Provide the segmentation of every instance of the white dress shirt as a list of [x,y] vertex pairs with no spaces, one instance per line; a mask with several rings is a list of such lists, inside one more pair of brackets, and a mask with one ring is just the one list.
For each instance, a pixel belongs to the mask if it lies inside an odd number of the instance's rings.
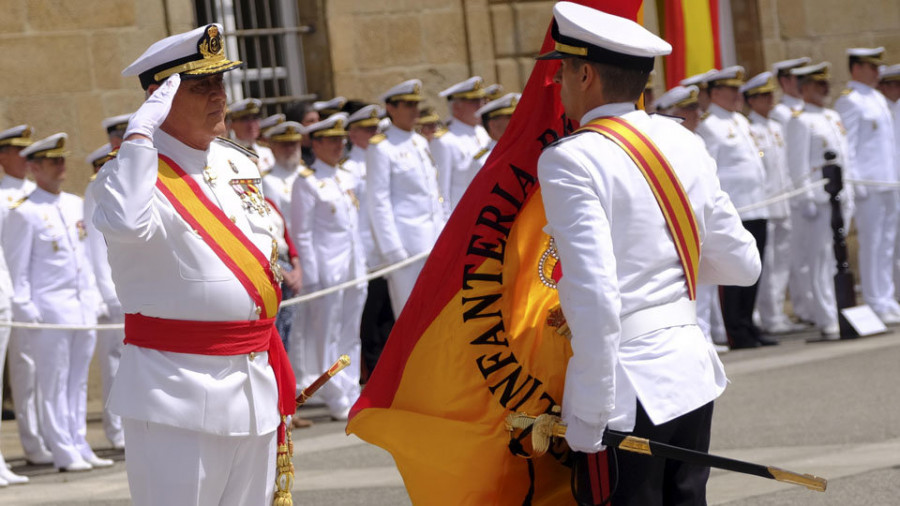
[[[201,321],[237,321],[258,319],[256,304],[234,274],[156,188],[159,153],[172,159],[233,222],[266,258],[271,258],[275,229],[265,207],[246,206],[240,195],[241,186],[232,180],[254,180],[261,186],[261,176],[255,164],[241,152],[223,142],[214,141],[206,151],[191,148],[159,129],[152,144],[145,140],[123,142],[117,158],[107,163],[99,172],[94,193],[97,200],[94,223],[107,239],[112,274],[124,312],[159,318]],[[274,431],[280,422],[277,406],[277,388],[267,354],[220,356],[174,353],[126,345],[110,396],[109,409],[120,416],[221,435],[258,435]]]
[[[555,238],[564,274],[558,284],[561,305],[572,333],[573,354],[568,365],[563,402],[563,415],[571,414],[588,423],[597,425],[609,416],[609,428],[627,431],[633,429],[637,397],[655,424],[666,422],[714,400],[725,388],[726,379],[721,361],[696,324],[659,329],[620,343],[621,318],[645,309],[689,299],[683,269],[661,211],[645,178],[623,150],[607,138],[589,131],[565,138],[545,149],[537,164],[549,233]],[[636,110],[633,103],[617,103],[594,108],[581,119],[581,125],[601,116],[621,116],[653,140],[675,170],[689,198],[696,217],[702,247],[698,282],[702,284],[749,285],[757,280],[761,264],[752,236],[745,230],[727,194],[721,190],[714,174],[715,166],[694,135],[670,119]]]
[[[715,104],[710,104],[708,114],[698,127],[697,132],[704,139],[708,152],[716,162],[717,172],[722,189],[728,194],[735,206],[739,208],[763,201],[766,197],[766,176],[760,149],[756,144],[750,132],[749,123],[744,116],[736,112],[730,112]],[[768,218],[768,210],[763,207],[741,213],[742,221]]]

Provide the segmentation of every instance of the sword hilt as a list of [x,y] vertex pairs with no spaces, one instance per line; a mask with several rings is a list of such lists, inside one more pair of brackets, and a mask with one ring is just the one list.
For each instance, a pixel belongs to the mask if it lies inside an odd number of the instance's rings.
[[296,407],[298,408],[304,404],[311,396],[334,376],[349,365],[351,361],[348,355],[345,354],[340,356],[338,360],[325,372],[316,379],[313,383],[302,390],[300,394],[296,399]]

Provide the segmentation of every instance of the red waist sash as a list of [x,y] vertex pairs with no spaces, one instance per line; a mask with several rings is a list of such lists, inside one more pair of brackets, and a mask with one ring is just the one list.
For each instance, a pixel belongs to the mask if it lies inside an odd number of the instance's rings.
[[168,319],[149,317],[139,314],[125,314],[125,343],[155,350],[180,353],[223,356],[239,355],[267,351],[269,362],[274,372],[279,394],[279,411],[282,416],[292,415],[295,410],[295,395],[296,381],[284,347],[274,324],[275,318],[249,321],[196,321]]

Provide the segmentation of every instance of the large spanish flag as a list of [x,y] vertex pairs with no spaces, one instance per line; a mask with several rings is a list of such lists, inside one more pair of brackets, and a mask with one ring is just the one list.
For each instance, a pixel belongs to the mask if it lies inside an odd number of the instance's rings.
[[659,25],[662,31],[662,37],[674,47],[672,53],[665,57],[666,88],[674,87],[684,78],[721,66],[718,0],[656,0],[662,7],[658,9]]
[[[559,61],[537,61],[507,131],[460,202],[432,252],[398,321],[376,368],[350,415],[347,431],[392,453],[414,505],[573,505],[565,442],[557,442],[545,456],[531,458],[528,434],[511,439],[503,421],[509,412],[545,413],[561,403],[566,365],[571,352],[554,284],[560,273],[548,236],[542,230],[546,223],[536,172],[537,160],[543,147],[577,127],[565,118],[553,79]],[[635,20],[641,0],[589,0],[581,3]],[[541,52],[554,48],[548,31]]]

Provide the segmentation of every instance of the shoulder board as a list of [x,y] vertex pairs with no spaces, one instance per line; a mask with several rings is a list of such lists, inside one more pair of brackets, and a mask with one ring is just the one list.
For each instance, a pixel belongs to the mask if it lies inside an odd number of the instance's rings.
[[261,177],[265,177],[266,176],[271,172],[271,168],[267,169],[264,169],[266,170],[260,172]]
[[97,173],[93,173],[89,178],[89,182],[93,182],[95,181],[97,177]]
[[350,170],[342,166],[348,159],[349,161],[349,157],[343,157],[338,161],[337,166],[338,169],[342,169],[348,171]]
[[475,154],[474,157],[475,160],[479,159],[487,153],[488,153],[489,149],[487,148],[483,148]]
[[377,134],[373,136],[369,139],[369,143],[372,144],[377,144],[381,142],[386,139],[386,137],[383,133],[381,134]]
[[590,130],[583,130],[579,131],[575,131],[552,142],[543,147],[542,150],[545,150],[550,147],[556,146],[560,144],[565,141],[572,139],[579,135],[589,131]]
[[706,119],[710,116],[711,113],[707,111],[700,116],[700,121],[702,121]]
[[23,204],[28,198],[28,196],[24,196],[9,206],[9,210],[13,210],[17,208]]
[[845,96],[851,94],[854,90],[851,88],[844,88],[840,93],[841,96]]
[[302,177],[307,178],[311,176],[316,172],[308,167],[304,167],[300,170],[299,175]]
[[113,150],[106,156],[110,159],[115,158],[118,156],[119,148],[117,148]]
[[239,151],[249,157],[255,159],[259,157],[258,154],[251,150],[244,147],[230,139],[223,137],[217,137],[216,139],[222,143]]
[[798,117],[802,115],[804,111],[801,109],[797,110],[792,111],[792,117]]
[[446,134],[449,130],[446,128],[442,128],[438,130],[434,133],[434,138],[437,139],[441,137]]

